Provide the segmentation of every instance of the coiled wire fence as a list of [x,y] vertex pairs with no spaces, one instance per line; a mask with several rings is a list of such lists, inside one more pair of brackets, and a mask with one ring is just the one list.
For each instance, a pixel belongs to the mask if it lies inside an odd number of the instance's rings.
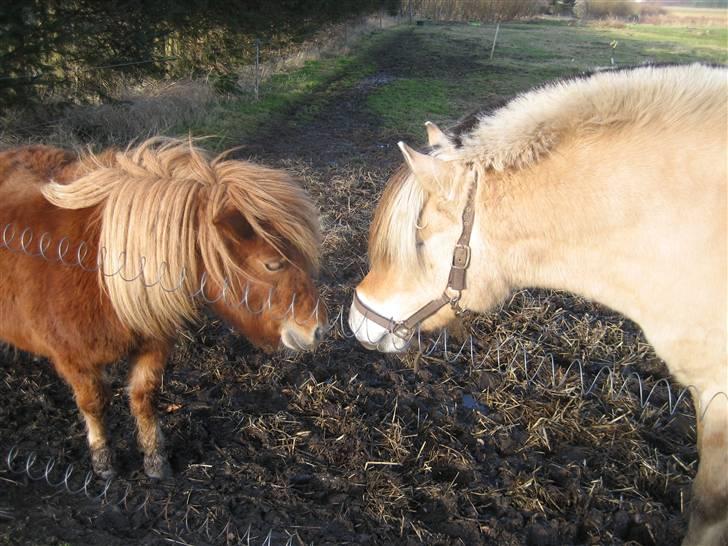
[[[75,243],[65,236],[54,242],[52,235],[44,231],[38,238],[30,227],[19,228],[13,223],[0,224],[0,250],[18,253],[68,267],[76,267],[90,273],[98,273],[105,277],[119,276],[126,282],[139,282],[149,289],[158,288],[167,292],[182,290],[186,283],[186,270],[182,271],[178,279],[164,279],[169,267],[164,262],[154,270],[162,272],[150,280],[146,274],[146,259],[142,257],[134,261],[138,266],[138,271],[128,274],[125,255],[109,258],[107,251],[101,247],[94,256],[90,255],[88,242],[82,241]],[[644,408],[658,389],[665,389],[669,415],[674,414],[686,399],[692,387],[688,386],[677,390],[667,379],[661,379],[648,388],[639,373],[633,371],[626,377],[616,374],[612,366],[602,366],[593,377],[587,377],[583,364],[577,359],[565,369],[557,368],[552,355],[548,360],[540,359],[537,364],[529,363],[529,358],[524,350],[521,366],[527,381],[545,383],[554,389],[562,387],[571,375],[578,376],[581,396],[588,396],[603,384],[607,384],[610,393],[617,398],[626,394],[632,384],[636,385],[640,407]],[[474,366],[490,357],[490,351],[479,355],[475,336],[469,335],[463,342],[453,341],[446,330],[428,336],[419,329],[403,346],[403,350],[427,357],[436,355],[449,363],[465,360]],[[247,281],[240,295],[236,297],[229,289],[229,284],[215,297],[208,296],[207,277],[204,272],[200,277],[198,289],[188,296],[205,306],[226,299],[226,304],[241,308],[255,316],[271,309],[275,287],[268,287],[268,298],[256,308],[250,304],[251,281]],[[338,335],[345,339],[355,339],[361,332],[362,324],[352,329],[346,320],[348,307],[340,303],[330,315],[327,328],[331,335]],[[273,318],[298,321],[294,295],[283,316]],[[322,303],[320,299],[311,314],[304,317],[301,323],[319,315]],[[105,266],[110,262],[119,265],[110,269]],[[367,336],[369,342],[376,345],[378,341]]]

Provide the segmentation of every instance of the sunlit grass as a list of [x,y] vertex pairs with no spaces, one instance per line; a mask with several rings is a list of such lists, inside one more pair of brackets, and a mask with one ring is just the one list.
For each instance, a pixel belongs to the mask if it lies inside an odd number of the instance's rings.
[[435,57],[440,54],[458,52],[471,64],[454,78],[450,69],[440,80],[429,73],[404,80],[396,80],[374,92],[368,99],[369,107],[381,117],[386,132],[411,135],[415,139],[422,139],[422,122],[427,119],[448,124],[471,112],[486,108],[520,92],[554,79],[596,69],[650,63],[708,61],[721,63],[728,61],[728,30],[721,28],[695,28],[649,25],[622,25],[618,28],[597,23],[587,25],[570,22],[539,21],[524,23],[501,24],[493,60],[489,58],[496,25],[433,25],[416,28],[421,44],[417,55]]
[[[724,63],[728,61],[728,28],[593,22],[588,24],[556,21],[536,21],[501,24],[493,59],[489,58],[496,25],[425,25],[414,28],[406,25],[364,37],[349,55],[306,62],[302,68],[274,76],[262,86],[260,101],[249,95],[220,103],[199,124],[174,128],[178,134],[216,135],[211,144],[219,148],[235,144],[274,119],[285,119],[288,124],[304,124],[319,115],[328,101],[376,72],[379,59],[372,52],[385,40],[393,40],[394,33],[414,32],[419,49],[411,55],[418,60],[408,77],[395,78],[370,90],[364,105],[381,120],[381,131],[385,138],[394,135],[422,139],[422,123],[427,120],[448,124],[473,111],[486,108],[520,92],[554,79],[596,69],[650,63],[702,61]],[[443,57],[454,60],[443,63]]]
[[225,101],[216,106],[202,122],[189,127],[176,127],[173,131],[179,133],[188,132],[194,136],[213,136],[211,143],[215,148],[224,148],[236,143],[242,135],[252,133],[262,124],[274,117],[284,115],[296,105],[295,121],[304,122],[311,119],[321,108],[321,102],[308,100],[315,91],[321,88],[332,90],[338,87],[352,85],[366,75],[369,69],[366,64],[358,62],[352,55],[306,62],[302,68],[283,74],[274,75],[261,89],[258,101],[251,94],[235,100]]

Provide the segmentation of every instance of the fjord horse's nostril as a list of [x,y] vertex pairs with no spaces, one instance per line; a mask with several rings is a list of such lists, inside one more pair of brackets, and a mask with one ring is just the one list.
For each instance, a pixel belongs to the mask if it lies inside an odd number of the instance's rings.
[[315,340],[317,343],[322,341],[325,338],[326,330],[320,326],[316,328],[314,335]]

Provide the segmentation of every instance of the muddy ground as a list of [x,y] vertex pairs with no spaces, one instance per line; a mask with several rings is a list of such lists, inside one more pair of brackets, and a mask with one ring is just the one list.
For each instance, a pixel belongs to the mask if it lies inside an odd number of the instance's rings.
[[[461,357],[437,347],[430,356],[385,357],[365,350],[337,329],[317,352],[293,357],[262,355],[211,316],[181,334],[168,368],[159,403],[175,476],[162,483],[144,478],[123,388],[125,363],[113,367],[115,394],[108,421],[121,472],[100,500],[103,483],[93,480],[85,492],[70,494],[61,483],[67,466],[74,465],[69,487],[79,489],[89,468],[83,427],[69,392],[44,361],[6,348],[0,356],[0,544],[126,545],[131,544],[486,544],[509,545],[616,544],[677,545],[685,529],[690,480],[696,470],[694,419],[685,399],[670,413],[665,369],[634,324],[608,310],[566,294],[524,290],[489,316],[466,319],[462,330],[474,336]],[[322,87],[309,98],[325,106],[311,121],[293,124],[294,110],[246,141],[239,154],[298,173],[320,204],[326,236],[323,283],[332,315],[350,300],[351,289],[366,269],[366,230],[377,196],[399,159],[391,134],[384,138],[380,121],[363,107],[366,96],[379,83],[427,69],[456,79],[465,66],[456,59],[423,55],[417,32],[399,32],[372,54],[377,76],[334,94]],[[644,395],[656,387],[643,409],[634,372],[639,371]],[[42,475],[49,459],[55,463],[46,481]],[[14,445],[19,455],[8,464],[7,456]],[[34,454],[28,474],[22,469]]]

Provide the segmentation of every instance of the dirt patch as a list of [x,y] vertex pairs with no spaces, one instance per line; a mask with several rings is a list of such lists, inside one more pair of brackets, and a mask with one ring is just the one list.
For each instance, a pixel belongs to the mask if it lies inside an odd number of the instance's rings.
[[[100,500],[92,500],[104,486],[93,480],[84,492],[71,494],[62,482],[67,465],[74,464],[74,473],[66,480],[71,491],[81,487],[88,464],[83,428],[69,392],[44,361],[8,350],[0,354],[0,450],[4,459],[13,445],[20,447],[11,469],[0,463],[0,544],[420,544],[678,544],[687,524],[683,514],[696,464],[694,421],[685,405],[670,415],[667,392],[658,387],[642,409],[636,382],[611,385],[603,372],[605,366],[622,378],[639,368],[647,392],[666,372],[634,325],[604,308],[561,293],[524,290],[495,314],[466,320],[463,330],[474,334],[473,344],[457,359],[451,345],[448,353],[390,358],[367,351],[337,331],[316,353],[290,357],[259,354],[213,317],[183,332],[173,353],[159,402],[175,476],[162,484],[144,479],[123,389],[125,365],[115,366],[115,396],[108,421],[121,473]],[[367,94],[388,78],[400,78],[419,70],[446,70],[454,78],[463,55],[435,62],[414,32],[399,32],[372,54],[375,78],[335,93],[320,89],[306,101],[321,106],[305,123],[293,111],[245,143],[242,153],[288,169],[299,175],[322,209],[325,238],[323,283],[332,310],[348,304],[351,288],[365,270],[367,226],[383,185],[399,158],[392,138],[382,136],[380,121],[364,107]],[[38,459],[30,468],[34,481],[21,469],[32,452]],[[46,481],[42,476],[50,457],[55,463]]]

